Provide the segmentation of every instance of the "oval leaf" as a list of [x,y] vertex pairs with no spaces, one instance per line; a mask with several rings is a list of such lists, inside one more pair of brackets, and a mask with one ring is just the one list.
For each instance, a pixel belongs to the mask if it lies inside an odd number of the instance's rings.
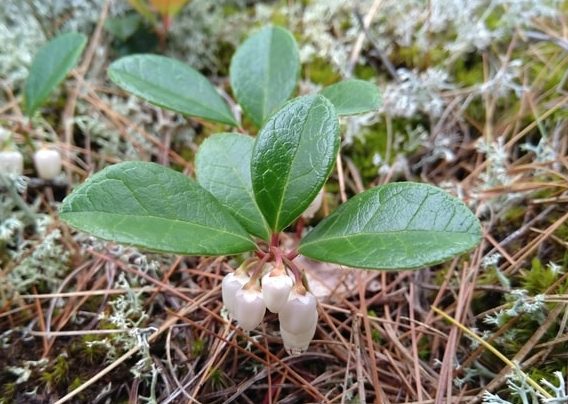
[[438,188],[429,185],[406,182],[389,184],[371,189],[356,196],[340,207],[311,231],[301,243],[299,250],[305,256],[319,260],[360,268],[375,269],[403,269],[416,268],[440,263],[473,248],[480,242],[481,228],[478,220],[465,204]]
[[280,27],[268,26],[257,32],[239,46],[231,61],[230,72],[231,85],[237,100],[256,125],[260,127],[269,115],[275,111],[290,97],[297,83],[300,67],[298,48],[294,38],[290,32]]
[[377,86],[367,81],[354,79],[339,82],[323,89],[320,93],[333,103],[336,109],[338,115],[353,115],[377,110],[380,104],[380,97]]
[[85,36],[81,34],[71,32],[57,36],[42,47],[34,57],[25,86],[24,93],[24,107],[27,115],[31,116],[45,101],[53,90],[61,83],[72,68],[75,67],[84,48],[87,40]]
[[252,156],[251,170],[254,194],[258,205],[272,230],[280,231],[294,221],[309,205],[316,196],[331,172],[338,151],[340,139],[338,119],[333,106],[327,99],[320,95],[312,95],[298,98],[290,102],[270,118],[257,136]]
[[269,236],[269,229],[256,203],[252,189],[251,174],[251,158],[254,142],[252,137],[235,133],[224,133],[211,136],[202,143],[196,157],[196,172],[198,183],[214,195],[221,204],[226,207],[248,232],[263,239],[267,240]]
[[229,255],[251,250],[256,247],[240,224],[236,220],[213,196],[185,175],[165,167],[153,163],[137,162],[125,162],[108,167],[90,178],[63,201],[60,211],[61,218],[72,226],[106,240],[142,247],[150,250],[189,255]]
[[124,57],[112,63],[108,70],[108,75],[113,82],[122,88],[156,105],[184,114],[236,126],[237,124],[227,105],[209,81],[197,71],[180,61],[159,55],[144,54]]

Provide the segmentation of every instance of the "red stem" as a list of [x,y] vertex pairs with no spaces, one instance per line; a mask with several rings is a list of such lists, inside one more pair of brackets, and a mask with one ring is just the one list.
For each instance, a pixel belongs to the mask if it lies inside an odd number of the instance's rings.
[[299,254],[300,253],[296,250],[292,250],[294,251],[291,251],[286,254],[286,258],[291,261],[296,258]]
[[271,236],[270,247],[278,247],[279,245],[279,233],[273,233]]
[[295,230],[295,234],[298,240],[299,240],[302,238],[302,234],[305,227],[305,221],[303,217],[301,217],[297,220]]
[[270,249],[275,260],[275,265],[278,269],[282,263],[282,254],[281,250],[276,247],[272,246]]
[[289,259],[285,256],[282,257],[288,267],[292,272],[293,273],[295,278],[295,282],[298,284],[302,284],[302,275],[300,269]]
[[264,265],[272,255],[272,253],[269,253],[264,255],[258,263],[254,270],[250,280],[250,281],[247,283],[253,285],[251,284],[257,283],[256,282],[262,273],[262,268],[263,270]]

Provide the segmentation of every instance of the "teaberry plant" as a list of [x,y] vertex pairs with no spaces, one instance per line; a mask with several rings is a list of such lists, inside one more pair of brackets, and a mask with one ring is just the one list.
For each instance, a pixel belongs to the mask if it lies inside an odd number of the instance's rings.
[[[34,56],[24,88],[24,101],[23,105],[26,116],[30,119],[31,128],[31,119],[53,92],[64,80],[67,75],[77,64],[87,41],[84,35],[72,32],[60,34],[43,45]],[[57,150],[46,148],[38,148],[33,155],[33,161],[39,178],[50,181],[55,179],[61,171],[62,166],[61,155]],[[0,139],[0,174],[9,174],[22,175],[24,171],[24,156],[15,146],[11,139],[4,140]],[[28,141],[34,149],[35,145]]]
[[[296,221],[316,198],[333,169],[340,143],[338,116],[370,111],[378,108],[379,94],[374,84],[358,80],[349,80],[329,87],[316,94],[302,96],[286,102],[295,89],[300,69],[297,46],[291,34],[282,28],[266,27],[249,38],[237,50],[231,62],[230,80],[234,95],[249,118],[261,128],[256,138],[240,133],[220,133],[205,139],[196,157],[197,182],[178,172],[154,163],[128,162],[112,165],[94,175],[64,200],[60,211],[62,219],[73,226],[101,238],[157,251],[189,255],[231,255],[250,252],[249,256],[235,272],[226,276],[221,285],[225,307],[243,329],[252,330],[260,324],[267,308],[279,315],[280,328],[285,348],[292,353],[304,352],[315,334],[317,320],[316,299],[310,292],[304,276],[293,260],[300,254],[313,259],[364,269],[395,270],[417,268],[442,262],[471,249],[479,242],[481,231],[479,221],[461,201],[433,186],[409,182],[393,183],[373,188],[354,197],[324,219],[293,248],[281,244],[281,233]],[[109,77],[119,86],[157,105],[186,114],[234,126],[238,124],[229,107],[204,76],[178,61],[155,55],[135,55],[120,59],[109,67]]]

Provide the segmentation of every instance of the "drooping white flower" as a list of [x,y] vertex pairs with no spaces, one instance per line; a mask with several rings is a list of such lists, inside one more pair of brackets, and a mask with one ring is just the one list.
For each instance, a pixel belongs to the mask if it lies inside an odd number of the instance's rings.
[[298,334],[290,333],[280,326],[280,331],[284,347],[287,352],[291,355],[295,355],[300,354],[304,352],[308,349],[309,345],[313,338],[316,330],[317,322],[317,315],[312,323],[311,327],[308,331]]
[[295,287],[291,292],[288,300],[279,313],[280,326],[291,334],[302,334],[307,332],[312,329],[314,323],[317,322],[317,304],[315,296],[311,293],[306,291],[304,293],[298,292]]
[[222,285],[222,296],[223,302],[228,311],[231,316],[234,316],[235,298],[237,291],[241,289],[250,279],[246,274],[237,271],[228,274],[223,278]]
[[287,352],[292,355],[302,353],[306,351],[315,333],[318,319],[316,298],[312,293],[305,291],[302,286],[299,291],[298,288],[293,289],[290,294],[288,302],[284,305],[279,314],[280,326],[280,330],[284,346]]
[[235,296],[234,317],[241,328],[247,331],[253,330],[255,328],[262,322],[266,311],[266,306],[261,291],[255,287],[246,287],[249,285],[246,285],[237,291]]
[[46,180],[52,180],[56,178],[61,171],[62,167],[62,162],[60,153],[56,150],[50,149],[40,149],[34,153],[33,158],[37,173],[40,178]]
[[290,292],[293,286],[293,279],[284,272],[278,273],[280,274],[269,273],[263,276],[262,281],[262,293],[268,310],[274,313],[278,313],[288,300]]
[[23,155],[18,151],[0,151],[0,173],[7,174],[11,174],[22,175],[23,171]]

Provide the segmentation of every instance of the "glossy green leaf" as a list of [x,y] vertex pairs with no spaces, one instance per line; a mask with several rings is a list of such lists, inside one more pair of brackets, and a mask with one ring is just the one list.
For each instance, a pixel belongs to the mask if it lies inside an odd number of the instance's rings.
[[317,260],[331,262],[359,268],[376,269],[404,269],[421,267],[439,263],[472,249],[480,242],[481,230],[479,221],[465,204],[438,188],[429,185],[406,182],[401,182],[377,187],[357,195],[341,206],[308,234],[301,243],[299,250],[303,255]]
[[248,232],[266,240],[269,236],[269,229],[256,203],[252,189],[251,174],[251,158],[254,142],[253,138],[249,136],[235,133],[225,133],[214,135],[206,139],[201,145],[196,157],[196,173],[198,182],[224,205],[243,226]]
[[237,124],[228,106],[210,82],[201,74],[189,66],[177,60],[162,56],[149,54],[141,54],[124,57],[112,63],[108,70],[108,75],[113,82],[122,88],[156,105],[184,114],[236,126]]
[[63,201],[60,211],[61,218],[73,227],[103,239],[141,247],[151,250],[189,255],[228,255],[253,250],[255,245],[238,221],[208,192],[192,180],[181,173],[153,163],[139,162],[126,162],[110,166],[90,178]]
[[381,101],[377,86],[367,81],[354,79],[350,79],[332,85],[323,89],[320,93],[333,103],[336,109],[338,115],[352,115],[377,110]]
[[269,119],[258,135],[253,149],[251,169],[253,189],[257,203],[272,230],[279,231],[293,222],[307,207],[319,192],[332,170],[339,147],[339,127],[337,115],[333,106],[326,98],[320,95],[299,97],[291,101]]
[[296,86],[299,74],[300,66],[298,49],[294,38],[291,33],[281,27],[269,26],[257,32],[240,45],[232,59],[230,69],[230,75],[231,85],[237,100],[256,125],[260,127],[267,118],[275,111],[290,97]]
[[72,68],[75,67],[85,46],[87,39],[84,35],[71,32],[59,35],[44,45],[37,53],[34,57],[25,86],[24,93],[24,106],[26,114],[30,116],[44,103],[54,89],[61,83]]

